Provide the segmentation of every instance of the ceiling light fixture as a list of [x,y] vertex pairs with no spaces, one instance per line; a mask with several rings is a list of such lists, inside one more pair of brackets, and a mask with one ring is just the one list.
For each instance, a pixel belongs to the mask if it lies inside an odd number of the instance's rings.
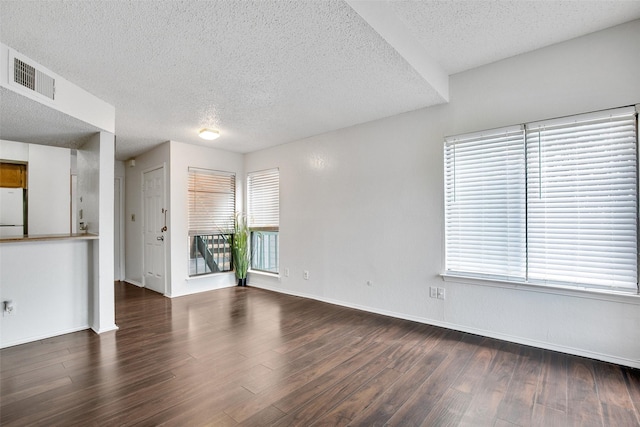
[[216,139],[220,136],[220,132],[217,130],[210,129],[204,128],[199,131],[199,134],[200,138],[207,140],[214,140]]

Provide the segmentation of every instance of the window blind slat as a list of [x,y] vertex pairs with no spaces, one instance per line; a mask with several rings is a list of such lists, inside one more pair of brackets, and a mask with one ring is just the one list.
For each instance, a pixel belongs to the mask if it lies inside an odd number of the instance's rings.
[[250,173],[248,174],[247,195],[249,226],[252,228],[279,228],[279,169],[268,170]]
[[194,168],[189,168],[188,175],[189,234],[189,236],[224,233],[232,233],[234,228],[235,202],[235,174],[226,172]]

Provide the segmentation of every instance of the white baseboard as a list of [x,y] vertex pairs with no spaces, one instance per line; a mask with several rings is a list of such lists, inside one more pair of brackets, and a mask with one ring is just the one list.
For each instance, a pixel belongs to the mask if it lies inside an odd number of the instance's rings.
[[183,296],[192,295],[204,292],[221,289],[234,287],[237,285],[234,283],[223,283],[212,286],[211,288],[203,289],[196,289],[191,292],[187,292],[172,294],[166,294],[163,296],[170,298],[174,298]]
[[5,348],[23,344],[29,343],[54,337],[84,330],[90,329],[89,325],[77,327],[45,334],[22,339],[1,344],[0,348]]
[[121,281],[123,281],[130,284],[140,287],[144,287],[142,283],[134,280],[132,279],[128,279],[126,278]]
[[91,328],[96,334],[100,334],[112,331],[118,330],[120,328],[116,325],[114,324],[110,326],[109,327],[97,329]]

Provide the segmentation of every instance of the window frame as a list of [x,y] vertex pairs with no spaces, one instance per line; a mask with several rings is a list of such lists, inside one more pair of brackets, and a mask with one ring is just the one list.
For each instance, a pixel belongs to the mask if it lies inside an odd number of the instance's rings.
[[[453,140],[473,137],[483,133],[489,134],[499,132],[504,132],[505,128],[492,131],[480,132],[445,138],[444,159],[444,246],[445,254],[443,262],[444,266],[442,276],[447,280],[453,279],[467,283],[470,281],[482,284],[496,285],[501,287],[520,286],[565,290],[575,290],[602,293],[630,295],[640,296],[638,260],[639,239],[640,227],[638,223],[638,206],[640,202],[638,195],[638,184],[640,164],[638,160],[638,146],[639,142],[638,127],[638,109],[634,107],[624,107],[615,109],[601,111],[522,125],[522,128],[531,128],[541,125],[564,123],[567,127],[568,122],[575,119],[578,126],[611,113],[611,117],[624,115],[628,117],[627,121],[633,121],[634,127],[627,124],[627,128],[635,127],[635,137],[632,141],[634,153],[626,155],[634,160],[633,183],[635,187],[634,199],[635,207],[635,221],[633,225],[635,232],[627,233],[625,238],[635,237],[635,252],[632,247],[626,256],[628,265],[635,269],[635,284],[632,280],[622,284],[618,283],[609,285],[589,283],[588,280],[575,281],[571,282],[558,280],[538,280],[530,278],[528,269],[529,263],[529,239],[531,223],[529,210],[530,204],[528,199],[529,186],[525,185],[525,198],[527,211],[525,215],[525,243],[527,247],[524,260],[527,269],[523,277],[511,277],[451,269],[449,262],[449,237],[448,230],[451,225],[449,219],[448,205],[450,194],[450,169],[451,165],[448,161],[447,144]],[[532,175],[525,155],[525,179],[528,181]],[[608,224],[615,218],[614,214],[610,214],[604,224]],[[611,139],[604,140],[600,137],[598,144],[607,144]],[[620,174],[620,168],[613,168],[611,174]],[[524,150],[527,150],[527,136],[525,132],[524,139]],[[628,183],[632,178],[627,178],[627,185],[633,185]],[[630,142],[627,136],[626,145]],[[569,155],[565,159],[573,159]],[[617,137],[612,137],[615,143]],[[627,219],[632,224],[633,220]],[[614,185],[615,190],[619,189]]]
[[[228,273],[233,271],[233,261],[231,249],[236,206],[236,173],[232,172],[193,167],[188,167],[188,192],[187,215],[188,265],[188,277],[192,278],[221,273]],[[221,212],[214,214],[210,211],[206,211],[203,218],[193,219],[193,214],[202,216],[202,204],[212,204],[209,209],[223,208]],[[198,259],[202,259],[204,263],[202,272],[198,267]],[[199,176],[203,180],[200,187],[196,188]],[[207,177],[214,177],[212,181],[207,182]],[[200,252],[200,258],[196,253]]]
[[[247,214],[249,226],[252,252],[250,270],[261,273],[279,275],[280,271],[279,258],[280,254],[279,217],[280,189],[280,172],[278,167],[247,173]],[[262,248],[270,247],[268,255],[263,252],[258,253],[258,241],[263,240],[265,236],[269,236],[267,245]],[[270,263],[268,268],[262,268],[264,264],[256,265],[257,260],[266,260]]]

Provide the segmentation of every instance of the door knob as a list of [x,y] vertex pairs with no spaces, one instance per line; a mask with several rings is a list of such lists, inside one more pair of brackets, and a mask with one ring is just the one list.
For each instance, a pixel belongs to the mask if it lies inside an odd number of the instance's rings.
[[164,241],[164,236],[161,236],[157,237],[157,240],[160,241]]

